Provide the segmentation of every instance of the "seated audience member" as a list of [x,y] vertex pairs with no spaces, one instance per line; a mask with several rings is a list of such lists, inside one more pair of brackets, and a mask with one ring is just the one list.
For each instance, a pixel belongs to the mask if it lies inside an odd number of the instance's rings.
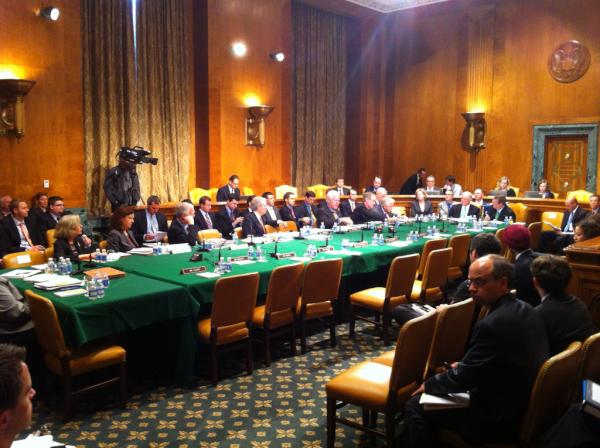
[[211,210],[212,206],[210,197],[206,196],[202,196],[199,200],[199,208],[195,216],[195,222],[199,229],[202,230],[213,229],[215,225],[215,217]]
[[351,225],[352,221],[351,218],[341,216],[341,211],[339,210],[340,200],[339,193],[335,190],[330,190],[326,196],[326,202],[324,206],[318,209],[317,214],[317,225],[319,228],[323,222],[324,228],[331,229],[335,224],[344,225]]
[[355,189],[350,189],[348,196],[348,198],[340,203],[340,212],[343,217],[350,217],[354,211],[357,205],[357,193]]
[[507,205],[507,201],[506,196],[500,195],[496,195],[492,200],[490,209],[486,210],[485,219],[488,220],[502,221],[509,220],[516,221],[516,215],[512,209]]
[[[499,240],[494,234],[488,233],[481,233],[475,235],[470,241],[469,259],[471,263],[480,258],[486,255],[493,254],[499,255],[501,252],[501,245]],[[392,311],[392,315],[401,327],[409,320],[423,315],[413,309],[412,304],[403,304],[398,306]],[[453,293],[449,294],[449,303],[459,303],[471,297],[469,290],[469,280],[463,280]],[[478,311],[476,309],[475,316],[478,316]]]
[[241,196],[239,185],[239,177],[235,174],[230,176],[228,180],[228,184],[218,189],[216,198],[218,202],[223,202],[228,201],[228,196],[233,195],[238,202]]
[[439,213],[441,217],[448,217],[449,215],[449,211],[454,204],[455,206],[455,203],[453,199],[453,194],[452,190],[446,190],[444,193],[444,200],[438,204],[438,213]]
[[431,202],[427,199],[427,194],[424,189],[420,188],[416,190],[415,196],[415,200],[411,201],[411,206],[412,216],[423,215],[429,215],[433,214],[433,208]]
[[32,400],[36,393],[32,386],[32,381],[28,366],[25,362],[26,356],[26,350],[22,347],[10,344],[0,344],[0,388],[1,392],[0,397],[0,447],[9,448],[19,433],[31,426],[32,412]]
[[275,195],[271,192],[264,192],[262,196],[266,201],[266,212],[263,216],[263,223],[269,225],[276,228],[283,223],[279,210],[275,206]]
[[243,209],[239,208],[239,201],[238,204],[238,209],[240,212],[240,216],[241,216],[245,219],[251,212],[251,211],[249,207],[250,202],[257,196],[255,195],[250,195],[246,197],[246,209]]
[[[450,368],[427,379],[407,403],[405,411],[410,447],[436,447],[440,445],[437,435],[441,428],[457,432],[463,440],[472,445],[513,442],[518,439],[534,381],[541,365],[548,357],[548,343],[545,330],[538,314],[528,305],[514,298],[509,291],[514,267],[504,258],[497,255],[488,255],[474,261],[469,270],[469,290],[474,301],[488,310],[488,314],[476,323],[465,354],[459,362],[452,363]],[[421,392],[438,395],[470,391],[470,404],[469,408],[425,411],[419,401]]]
[[338,192],[340,196],[348,196],[350,193],[350,189],[345,186],[344,178],[337,178],[336,181],[335,186],[331,189],[333,189]]
[[14,199],[10,205],[11,214],[2,220],[2,228],[4,232],[4,253],[12,253],[30,250],[35,251],[44,251],[43,243],[45,240],[38,233],[33,221],[29,217],[29,208],[26,202],[19,199]]
[[437,187],[435,185],[435,178],[433,175],[429,175],[426,179],[425,184],[426,184],[425,189],[428,195],[439,195],[441,194],[441,190]]
[[228,196],[226,205],[219,210],[215,215],[216,227],[225,239],[231,239],[235,228],[240,226],[244,220],[244,218],[241,214],[238,208],[238,201],[234,195]]
[[387,191],[384,187],[379,187],[375,192],[375,205],[376,211],[382,215],[384,215],[383,208],[383,201],[387,196]]
[[35,202],[32,208],[30,209],[29,216],[37,221],[40,215],[45,214],[48,210],[48,195],[43,192],[38,192],[35,196]]
[[79,215],[65,215],[58,223],[54,235],[55,239],[54,244],[54,258],[58,259],[61,257],[72,259],[76,259],[89,258],[89,254],[93,252],[95,248],[90,239],[83,232],[83,227]]
[[381,212],[376,209],[375,195],[370,192],[365,192],[363,195],[363,203],[358,205],[354,211],[351,217],[353,223],[357,224],[361,224],[373,221],[385,221],[385,216]]
[[599,215],[600,213],[600,199],[599,195],[595,194],[594,194],[589,197],[589,205],[591,209],[590,213],[588,214],[593,215]]
[[148,196],[146,210],[136,210],[134,216],[135,220],[132,229],[132,231],[139,245],[141,245],[145,242],[156,242],[156,232],[168,232],[168,225],[166,216],[160,211],[161,200],[157,195]]
[[382,180],[380,176],[375,176],[373,180],[372,185],[365,188],[365,192],[370,192],[375,193],[378,188],[382,186]]
[[516,191],[510,187],[510,179],[506,176],[502,176],[497,182],[495,191],[495,195],[501,195],[509,197],[516,197]]
[[482,210],[482,214],[483,212],[483,208],[484,208],[486,204],[483,198],[484,198],[483,190],[480,188],[476,188],[473,192],[473,199],[472,204],[478,207]]
[[504,244],[515,254],[515,260],[514,264],[515,270],[514,286],[516,290],[516,298],[528,303],[533,306],[537,306],[540,302],[540,297],[534,286],[530,268],[531,264],[540,254],[531,250],[531,235],[528,228],[519,224],[514,224],[505,228],[502,237]]
[[110,225],[111,229],[106,238],[107,244],[107,249],[117,252],[126,252],[139,246],[131,229],[133,225],[135,217],[134,216],[135,207],[122,205],[114,211],[110,219]]
[[299,225],[305,225],[314,226],[316,222],[317,207],[315,206],[316,197],[315,193],[311,191],[306,191],[304,201],[301,205],[296,208],[296,213]]
[[542,255],[531,263],[531,270],[534,284],[541,298],[541,302],[535,309],[541,318],[547,333],[551,357],[567,348],[571,342],[584,340],[597,331],[587,306],[578,298],[567,294],[566,290],[571,278],[571,269],[568,262],[560,257],[552,255]]
[[596,219],[593,219],[593,217],[588,217],[578,223],[575,227],[574,236],[573,234],[574,243],[582,242],[583,241],[600,236],[600,220]]
[[8,279],[0,276],[0,343],[11,343],[28,347],[36,342],[36,337],[33,328],[33,323],[30,316],[29,305],[26,298],[20,292]]
[[472,197],[472,193],[466,191],[461,194],[461,199],[459,204],[454,204],[450,209],[448,215],[449,218],[466,219],[470,216],[478,217],[480,213],[480,209],[471,203]]
[[573,234],[575,226],[581,221],[587,217],[587,213],[579,204],[575,197],[568,197],[565,201],[565,205],[566,209],[563,215],[563,219],[559,230],[543,231],[540,237],[540,243],[539,252],[560,254],[566,246],[572,244],[573,240]]
[[538,191],[543,199],[554,199],[555,195],[550,191],[550,187],[548,181],[545,179],[541,179],[538,183]]
[[58,196],[51,196],[48,200],[48,208],[47,212],[39,216],[37,220],[38,231],[41,239],[46,242],[46,233],[48,230],[55,229],[58,222],[63,216],[65,212],[65,206],[63,198]]
[[425,188],[427,173],[425,168],[419,168],[416,173],[411,175],[403,184],[398,194],[405,195],[414,195],[417,189],[421,188]]
[[452,175],[448,175],[445,179],[445,184],[443,188],[442,189],[443,191],[450,190],[453,192],[453,197],[460,196],[462,193],[462,187],[458,184],[456,182],[456,178]]
[[392,197],[388,196],[384,198],[383,203],[383,209],[385,216],[386,220],[394,220],[399,217],[398,216],[397,214],[393,212],[394,204],[395,206],[395,201]]
[[286,192],[283,197],[284,201],[284,204],[279,210],[280,215],[282,220],[287,221],[292,221],[297,222],[298,217],[297,217],[295,204],[296,200],[296,195],[292,192]]
[[267,200],[263,197],[254,197],[249,204],[249,211],[242,224],[242,234],[244,238],[251,236],[262,236],[267,233],[264,221],[264,217],[267,212]]
[[5,195],[0,198],[0,211],[1,215],[0,218],[4,217],[9,216],[11,212],[10,209],[10,204],[13,200],[11,196],[7,195]]
[[197,225],[195,223],[194,217],[195,211],[193,205],[182,202],[175,206],[175,214],[167,233],[168,239],[170,244],[180,244],[187,243],[191,246],[196,245],[199,230]]

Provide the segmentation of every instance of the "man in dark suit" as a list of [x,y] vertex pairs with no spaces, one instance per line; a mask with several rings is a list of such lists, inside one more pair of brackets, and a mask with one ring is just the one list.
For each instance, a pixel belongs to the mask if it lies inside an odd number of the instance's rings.
[[465,219],[469,216],[479,216],[480,211],[479,208],[472,204],[471,205],[472,195],[470,192],[466,191],[461,194],[461,199],[460,204],[454,204],[450,209],[448,215],[449,218]]
[[326,196],[326,204],[318,209],[317,214],[317,226],[321,226],[322,222],[325,228],[330,229],[336,224],[345,225],[352,225],[352,220],[347,217],[342,217],[339,209],[340,201],[339,193],[335,190],[330,190]]
[[375,193],[377,189],[381,187],[382,185],[382,180],[380,176],[375,176],[373,180],[373,182],[371,186],[365,188],[365,192],[368,192]]
[[376,208],[376,204],[375,197],[374,193],[368,192],[363,193],[363,203],[357,206],[353,213],[351,217],[352,221],[356,224],[361,224],[366,223],[372,221],[385,221],[385,216],[380,212]]
[[224,202],[228,200],[229,195],[233,195],[239,202],[241,194],[239,187],[239,178],[236,174],[229,176],[228,184],[218,189],[216,198],[218,202]]
[[47,212],[38,216],[36,221],[32,221],[37,227],[37,232],[42,241],[46,242],[46,233],[48,230],[55,229],[58,222],[64,214],[65,205],[62,197],[56,196],[51,196],[48,200],[48,208]]
[[194,209],[193,205],[185,202],[180,202],[175,208],[175,215],[171,224],[168,230],[168,238],[170,244],[176,244],[187,243],[191,246],[196,245],[199,228],[194,222]]
[[148,196],[147,203],[146,201],[147,206],[145,210],[137,210],[134,214],[134,218],[135,220],[131,229],[137,242],[140,246],[145,242],[156,242],[156,234],[158,231],[163,232],[168,232],[168,225],[166,216],[160,211],[160,206],[161,202],[159,197],[155,195]]
[[225,239],[231,239],[234,228],[239,227],[244,220],[238,209],[238,201],[233,194],[227,198],[227,204],[215,215],[216,227]]
[[[445,428],[456,432],[469,444],[501,443],[517,441],[529,400],[531,389],[540,367],[548,357],[548,343],[545,330],[538,314],[527,304],[515,299],[509,292],[513,266],[503,257],[496,255],[488,255],[473,262],[469,270],[469,290],[474,301],[488,309],[487,315],[477,322],[465,354],[460,361],[453,363],[449,369],[426,380],[406,405],[406,417],[410,447],[429,447],[438,446],[437,434],[439,429]],[[424,392],[436,395],[470,391],[470,407],[461,409],[425,411],[419,403],[420,394]]]
[[338,178],[335,185],[332,189],[338,192],[340,196],[348,196],[350,193],[350,189],[344,186],[345,183],[344,178]]
[[428,196],[431,195],[440,195],[442,194],[440,188],[439,188],[435,186],[435,177],[432,175],[430,175],[426,177],[425,182],[425,188],[424,188]]
[[297,216],[295,204],[296,198],[295,194],[292,192],[286,192],[283,197],[284,201],[284,205],[279,209],[280,216],[283,221],[293,221],[297,223]]
[[419,168],[416,173],[411,175],[408,179],[406,179],[401,188],[398,194],[405,195],[414,195],[417,189],[425,187],[425,179],[427,178],[427,174],[425,168]]
[[316,222],[317,207],[314,205],[316,200],[316,196],[314,192],[310,191],[306,191],[304,201],[301,205],[296,208],[296,213],[298,220],[299,225],[306,225],[313,226]]
[[506,196],[500,195],[496,195],[492,200],[491,205],[491,209],[486,212],[487,219],[490,219],[503,222],[505,219],[512,220],[514,223],[516,220],[516,215],[512,209],[506,204],[507,201]]
[[356,200],[357,198],[357,193],[355,189],[350,189],[347,200],[340,202],[340,212],[343,217],[351,217],[351,216],[358,204]]
[[215,225],[215,217],[211,210],[212,206],[210,197],[206,196],[202,196],[199,200],[199,208],[195,216],[195,221],[200,230],[214,229]]
[[0,251],[5,254],[10,253],[20,252],[28,250],[39,251],[44,250],[42,243],[46,240],[40,236],[33,222],[28,216],[29,212],[29,208],[26,202],[19,199],[13,199],[9,206],[11,213],[2,220],[2,230],[4,234],[3,249]]
[[242,224],[242,234],[244,238],[251,236],[263,236],[266,232],[264,221],[264,217],[267,211],[267,200],[263,197],[254,197],[249,205],[250,213],[247,214]]
[[587,306],[578,298],[567,294],[565,290],[571,279],[571,269],[568,262],[560,257],[549,255],[541,255],[530,265],[534,284],[543,300],[535,309],[541,318],[547,332],[550,349],[550,357],[566,349],[571,342],[584,340],[597,331]]
[[559,230],[545,231],[541,233],[539,250],[540,252],[560,254],[564,248],[573,243],[573,234],[575,227],[579,222],[587,217],[587,213],[578,203],[576,197],[568,197],[565,201],[565,205],[566,209],[563,215],[563,219]]
[[271,192],[264,192],[262,196],[266,201],[266,212],[262,216],[263,223],[272,227],[277,228],[283,221],[280,214],[278,209],[275,206],[275,195]]
[[600,199],[599,195],[595,194],[594,194],[589,197],[589,205],[591,209],[589,216],[593,216],[600,215]]
[[533,262],[540,254],[531,250],[531,235],[528,228],[519,224],[514,224],[505,228],[502,234],[502,239],[505,245],[512,251],[515,256],[515,260],[514,264],[515,270],[514,287],[516,290],[516,298],[530,304],[535,307],[540,303],[540,297],[534,286],[532,277],[530,267]]

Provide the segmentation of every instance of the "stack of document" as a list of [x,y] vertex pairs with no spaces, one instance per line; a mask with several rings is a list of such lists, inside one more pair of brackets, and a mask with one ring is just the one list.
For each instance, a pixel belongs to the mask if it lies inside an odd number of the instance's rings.
[[47,280],[34,284],[35,287],[39,289],[50,291],[72,286],[79,286],[83,285],[83,281],[79,279],[74,278],[67,276],[54,275],[53,277]]
[[153,248],[151,247],[137,247],[139,248],[134,248],[129,251],[130,254],[145,255],[152,255],[153,253]]
[[1,275],[2,277],[9,278],[25,278],[38,273],[39,271],[35,270],[23,269],[15,269],[2,274]]

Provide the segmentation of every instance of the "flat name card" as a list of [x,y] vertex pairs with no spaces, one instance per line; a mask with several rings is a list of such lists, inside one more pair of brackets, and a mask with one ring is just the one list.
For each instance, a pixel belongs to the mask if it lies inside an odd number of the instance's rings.
[[249,257],[247,256],[235,256],[230,258],[230,261],[235,262],[240,261],[244,261],[249,260]]
[[331,246],[326,246],[324,247],[319,247],[317,250],[318,253],[324,252],[328,252],[333,250],[335,249]]
[[181,270],[181,274],[185,275],[192,274],[197,274],[206,271],[207,268],[204,266],[197,266],[199,267],[182,268]]
[[368,246],[368,242],[366,241],[361,241],[363,242],[358,242],[350,243],[350,246],[356,248],[364,247]]
[[286,252],[284,253],[279,253],[275,254],[275,257],[278,259],[282,259],[295,257],[297,253],[293,252]]

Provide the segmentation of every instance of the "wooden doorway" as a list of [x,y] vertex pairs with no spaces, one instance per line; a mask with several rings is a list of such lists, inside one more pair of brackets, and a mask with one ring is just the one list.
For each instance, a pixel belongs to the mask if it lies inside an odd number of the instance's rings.
[[554,136],[547,136],[545,140],[544,159],[544,176],[548,181],[553,191],[560,192],[572,191],[581,189],[586,190],[586,179],[588,156],[588,135],[556,135]]

